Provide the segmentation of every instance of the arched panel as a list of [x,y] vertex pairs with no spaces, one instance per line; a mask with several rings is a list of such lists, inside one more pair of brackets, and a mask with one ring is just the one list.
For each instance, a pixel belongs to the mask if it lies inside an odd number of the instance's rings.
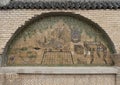
[[93,65],[112,65],[113,63],[111,59],[110,55],[115,52],[114,46],[112,42],[105,32],[96,24],[89,20],[79,15],[78,15],[71,13],[46,13],[33,18],[20,28],[16,32],[12,38],[8,43],[6,47],[6,49],[4,53],[4,62],[8,65],[29,65],[48,66],[68,66]]

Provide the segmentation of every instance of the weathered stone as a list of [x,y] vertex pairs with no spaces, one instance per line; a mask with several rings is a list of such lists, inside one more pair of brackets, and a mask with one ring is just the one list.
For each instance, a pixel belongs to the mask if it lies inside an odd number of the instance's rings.
[[116,85],[120,85],[120,74],[117,74],[116,77]]
[[[0,72],[3,72],[0,75],[0,85],[5,85],[5,81],[6,81],[6,85],[10,85],[9,82],[11,81],[8,81],[4,80],[5,77],[13,81],[15,78],[15,80],[17,83],[15,84],[15,81],[12,85],[18,85],[18,84],[25,85],[29,85],[33,84],[31,82],[35,83],[32,85],[41,85],[41,84],[45,85],[49,84],[53,85],[60,85],[62,82],[62,85],[68,85],[72,84],[78,85],[76,84],[85,85],[115,85],[115,80],[115,79],[117,80],[116,83],[118,85],[120,85],[120,76],[118,75],[116,75],[117,74],[117,70],[112,68],[112,69],[108,67],[104,70],[105,69],[97,69],[99,68],[95,67],[96,68],[88,67],[92,69],[91,70],[80,67],[80,69],[76,68],[78,67],[73,67],[77,69],[76,70],[71,67],[72,68],[65,70],[66,69],[57,68],[59,69],[53,68],[55,69],[46,67],[46,70],[39,67],[34,67],[36,68],[30,67],[32,68],[27,69],[27,67],[18,68],[14,67],[7,69],[2,67],[1,69],[0,67]],[[33,10],[29,9],[29,10],[24,9],[24,10],[1,10],[0,13],[0,53],[4,52],[3,51],[3,47],[4,49],[6,44],[10,39],[11,37],[17,29],[23,25],[24,23],[37,15],[39,15],[43,13],[54,12],[70,12],[81,15],[93,21],[99,25],[103,29],[113,42],[115,46],[117,53],[120,53],[120,37],[119,39],[120,33],[120,19],[119,14],[120,16],[120,12],[119,8],[118,10]],[[117,57],[112,59],[115,59],[115,64],[116,66],[120,66],[119,61],[119,55],[117,60]],[[12,74],[10,75],[7,74],[6,77],[4,73],[11,73],[11,71],[14,75],[15,72],[15,76],[13,77],[11,77]],[[42,75],[45,74],[51,74],[57,74],[59,75]],[[16,76],[16,73],[23,73],[23,75],[21,74]],[[19,81],[23,81],[23,83],[18,83]],[[69,75],[64,75],[63,77],[63,74],[71,74]],[[32,75],[34,73],[38,73],[34,75]],[[72,74],[77,74],[75,75],[70,75]],[[116,78],[115,78],[115,74],[116,76]],[[102,75],[97,75],[100,74]]]
[[114,54],[112,55],[112,59],[113,61],[115,66],[120,66],[120,54]]
[[11,73],[6,73],[5,76],[5,83],[4,81],[5,85],[19,85],[20,84],[19,79],[17,74]]
[[5,76],[4,73],[0,73],[0,85],[4,85],[5,79],[4,81]]
[[26,74],[24,73],[28,74],[26,73],[33,74],[33,73],[40,74],[117,74],[118,73],[118,69],[113,67],[1,67],[0,72],[3,73],[14,73],[12,74],[17,73],[21,73]]

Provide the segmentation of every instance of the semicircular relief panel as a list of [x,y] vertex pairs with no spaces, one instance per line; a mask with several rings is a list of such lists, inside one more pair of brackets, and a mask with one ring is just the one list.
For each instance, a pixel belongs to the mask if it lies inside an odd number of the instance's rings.
[[75,17],[65,16],[52,16],[50,17],[46,17],[38,20],[32,24],[31,24],[22,30],[13,40],[9,47],[6,55],[7,57],[7,65],[29,65],[48,66],[70,66],[75,65],[73,66],[90,65],[111,65],[113,64],[110,56],[112,52],[111,51],[109,43],[104,38],[104,34],[92,25],[89,24],[79,19],[73,18]]

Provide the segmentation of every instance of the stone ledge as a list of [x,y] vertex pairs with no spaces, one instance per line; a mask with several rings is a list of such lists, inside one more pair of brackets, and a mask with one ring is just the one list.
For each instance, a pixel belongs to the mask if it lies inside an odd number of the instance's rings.
[[120,67],[1,67],[0,69],[0,73],[24,73],[22,74],[27,73],[29,74],[30,73],[45,74],[118,74],[119,72]]

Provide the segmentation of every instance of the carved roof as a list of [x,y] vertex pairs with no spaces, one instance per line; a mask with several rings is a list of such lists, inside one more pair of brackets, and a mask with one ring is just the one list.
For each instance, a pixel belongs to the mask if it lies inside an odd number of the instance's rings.
[[[9,3],[3,4],[5,5],[0,5],[0,9],[120,9],[120,0],[12,0],[10,1],[5,0],[8,2],[9,1]],[[1,4],[1,0],[0,2]]]

